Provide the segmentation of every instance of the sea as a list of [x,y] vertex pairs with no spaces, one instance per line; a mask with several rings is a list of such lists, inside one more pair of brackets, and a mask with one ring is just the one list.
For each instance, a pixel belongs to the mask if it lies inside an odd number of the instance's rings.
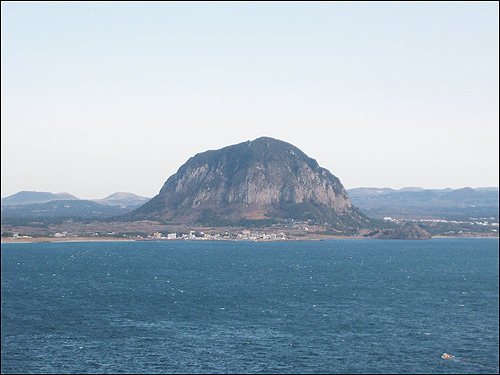
[[268,242],[232,241],[176,241],[5,243],[1,245],[1,374],[109,373],[286,374],[326,373],[331,374],[390,373],[480,374],[499,373],[499,243],[497,239],[434,239],[427,241],[371,240],[280,241]]

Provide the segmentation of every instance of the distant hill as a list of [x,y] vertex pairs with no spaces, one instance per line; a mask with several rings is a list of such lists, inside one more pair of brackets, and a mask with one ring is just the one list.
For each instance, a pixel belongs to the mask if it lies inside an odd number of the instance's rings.
[[136,208],[142,205],[152,198],[139,196],[132,193],[124,192],[117,192],[103,199],[94,199],[93,201],[101,204],[116,205],[124,207],[132,207]]
[[493,195],[491,191],[487,191],[479,192],[474,189],[469,187],[453,190],[442,195],[440,197],[441,200],[448,200],[460,202],[468,201],[472,200],[477,201],[483,200],[482,199]]
[[296,147],[286,142],[268,137],[262,137],[254,140],[200,153],[192,157],[173,175],[168,178],[158,195],[125,217],[129,220],[142,220],[147,219],[183,223],[210,225],[233,225],[245,223],[270,223],[285,219],[308,220],[322,225],[326,223],[336,230],[352,231],[373,225],[371,220],[352,205],[349,196],[338,178]]
[[1,206],[14,205],[21,205],[37,203],[43,203],[55,200],[77,200],[80,199],[68,193],[56,193],[56,194],[49,192],[25,191],[21,191],[5,198],[1,198]]
[[499,187],[493,187],[475,188],[466,187],[458,189],[442,189],[406,188],[397,190],[388,188],[356,188],[347,190],[352,202],[370,217],[379,218],[390,217],[403,220],[414,219],[468,220],[472,218],[494,218],[497,222],[499,218]]

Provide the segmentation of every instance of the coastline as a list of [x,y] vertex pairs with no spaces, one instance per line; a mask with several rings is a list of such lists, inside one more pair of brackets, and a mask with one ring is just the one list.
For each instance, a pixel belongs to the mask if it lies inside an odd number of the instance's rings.
[[[213,242],[213,240],[208,240],[196,239],[192,240],[178,239],[173,240],[144,238],[130,238],[108,237],[33,237],[29,238],[25,237],[18,238],[6,237],[1,237],[1,243],[45,243],[68,242],[119,242],[144,241],[167,242],[190,241],[208,241]],[[222,239],[218,241],[249,242],[286,242],[309,241],[317,241],[337,239],[340,240],[352,239],[357,240],[364,240],[375,239],[370,237],[352,236],[336,236],[322,235],[318,236],[312,235],[310,236],[288,238],[284,240],[262,240]],[[484,236],[479,235],[475,236],[459,236],[461,237],[441,236],[432,236],[432,239],[446,239],[469,238],[475,238],[479,239],[490,238],[499,238],[499,236]]]
[[367,237],[339,236],[328,236],[316,237],[310,236],[312,237],[305,237],[291,238],[283,240],[253,240],[231,239],[211,240],[195,239],[191,240],[183,239],[168,240],[162,239],[138,238],[139,239],[131,238],[111,238],[99,237],[95,238],[89,237],[77,237],[59,238],[47,237],[25,238],[19,238],[15,239],[10,237],[5,238],[1,238],[1,243],[45,243],[68,242],[120,242],[127,241],[125,242],[137,241],[148,242],[152,241],[157,242],[182,242],[186,241],[205,242],[223,241],[242,242],[286,242],[309,241],[316,241],[336,239],[370,239]]

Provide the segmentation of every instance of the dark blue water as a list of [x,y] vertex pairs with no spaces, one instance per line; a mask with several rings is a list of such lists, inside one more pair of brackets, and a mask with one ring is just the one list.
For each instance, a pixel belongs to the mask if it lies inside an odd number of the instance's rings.
[[[1,373],[499,373],[499,239],[435,239],[430,241],[339,240],[316,242],[113,242],[1,244]],[[441,359],[443,352],[452,355],[452,359]]]

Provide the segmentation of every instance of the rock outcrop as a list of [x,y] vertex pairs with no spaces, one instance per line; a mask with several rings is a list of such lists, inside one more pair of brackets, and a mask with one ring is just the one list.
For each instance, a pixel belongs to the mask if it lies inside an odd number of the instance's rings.
[[288,218],[298,220],[308,220],[343,228],[357,228],[366,226],[371,221],[356,208],[352,206],[349,196],[338,178],[296,147],[288,143],[268,137],[262,137],[255,140],[197,154],[180,167],[178,171],[167,180],[158,195],[130,215],[132,219],[154,219],[182,223],[201,223],[213,225],[237,224],[242,221],[269,221]]
[[384,239],[389,239],[412,240],[426,240],[431,239],[431,235],[427,231],[415,224],[408,223],[401,228],[393,229],[387,229],[373,236],[373,238]]

